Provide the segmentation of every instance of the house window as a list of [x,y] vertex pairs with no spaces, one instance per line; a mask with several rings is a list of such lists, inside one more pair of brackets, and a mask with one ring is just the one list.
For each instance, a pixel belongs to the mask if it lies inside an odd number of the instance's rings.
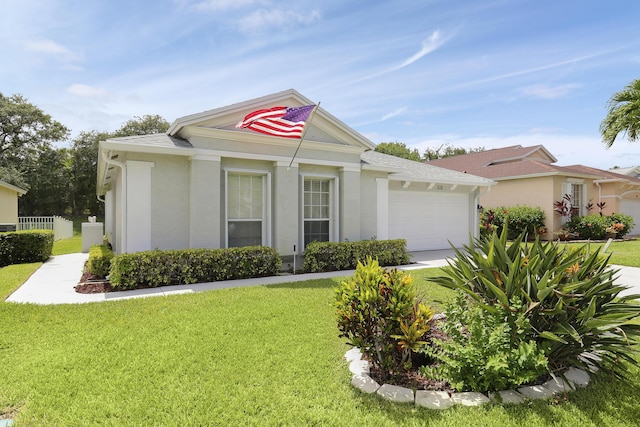
[[227,173],[227,247],[239,247],[265,244],[266,213],[265,204],[266,193],[265,188],[266,175]]
[[582,215],[582,208],[583,204],[582,202],[583,184],[572,184],[571,193],[572,216]]
[[304,179],[304,246],[311,242],[316,241],[323,242],[330,241],[331,231],[331,179]]

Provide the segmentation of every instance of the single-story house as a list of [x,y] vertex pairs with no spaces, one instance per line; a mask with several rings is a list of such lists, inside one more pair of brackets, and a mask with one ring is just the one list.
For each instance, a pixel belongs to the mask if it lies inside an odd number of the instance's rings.
[[468,242],[469,236],[478,234],[478,206],[480,194],[495,184],[492,180],[390,156],[375,152],[373,143],[322,108],[317,109],[306,125],[304,139],[294,158],[300,140],[266,135],[234,126],[251,112],[276,106],[301,107],[313,103],[293,89],[251,100],[179,118],[162,134],[115,138],[100,142],[97,191],[105,202],[105,232],[116,253],[156,249],[219,248],[253,245],[266,245],[274,248],[285,258],[302,253],[306,244],[312,241],[334,241],[406,238],[409,250],[439,249]]
[[27,193],[28,191],[0,180],[0,232],[7,231],[15,231],[18,223],[18,198]]
[[545,212],[547,232],[544,238],[553,238],[553,232],[562,228],[562,218],[554,212],[554,201],[560,201],[566,193],[571,196],[574,215],[585,215],[591,213],[598,213],[597,203],[606,202],[602,213],[606,215],[619,211],[635,217],[636,227],[631,233],[640,235],[640,179],[634,177],[580,165],[564,166],[553,165],[557,160],[543,145],[525,147],[517,145],[507,147],[433,160],[429,164],[489,178],[499,183],[490,192],[481,194],[480,203],[485,208],[492,208],[517,205],[539,207]]

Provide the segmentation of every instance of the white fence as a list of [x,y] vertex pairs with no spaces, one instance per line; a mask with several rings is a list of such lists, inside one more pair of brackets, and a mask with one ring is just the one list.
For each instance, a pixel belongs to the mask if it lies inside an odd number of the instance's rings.
[[54,230],[54,240],[59,240],[73,237],[73,222],[64,218],[57,216],[52,216],[48,217],[18,217],[18,223],[17,230],[34,230],[39,229]]

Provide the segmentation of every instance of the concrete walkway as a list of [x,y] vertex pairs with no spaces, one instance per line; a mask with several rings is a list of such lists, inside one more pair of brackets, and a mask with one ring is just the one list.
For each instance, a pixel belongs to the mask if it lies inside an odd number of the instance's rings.
[[[77,253],[52,257],[39,268],[27,281],[6,300],[8,302],[42,304],[70,304],[107,301],[155,296],[163,296],[228,288],[286,283],[325,278],[340,277],[352,275],[354,270],[332,272],[274,276],[268,277],[171,286],[146,289],[93,294],[82,294],[75,292],[74,288],[80,279],[84,264],[88,257],[87,253]],[[449,250],[416,252],[412,253],[411,264],[397,268],[407,270],[442,266],[447,264],[445,258],[453,256],[453,251]]]
[[[82,294],[75,292],[74,288],[78,283],[82,274],[82,270],[88,254],[79,253],[52,257],[46,262],[17,290],[5,301],[9,302],[41,304],[70,304],[107,301],[155,296],[165,296],[178,294],[199,292],[227,288],[253,286],[295,282],[317,279],[349,276],[353,274],[353,270],[339,271],[335,272],[272,276],[268,277],[172,286],[116,292],[92,294]],[[453,257],[453,250],[440,250],[416,252],[411,253],[412,264],[396,267],[399,269],[409,271],[415,269],[438,267],[447,265],[446,259]],[[620,269],[618,283],[631,287],[621,295],[640,294],[640,268],[619,266],[612,267]]]

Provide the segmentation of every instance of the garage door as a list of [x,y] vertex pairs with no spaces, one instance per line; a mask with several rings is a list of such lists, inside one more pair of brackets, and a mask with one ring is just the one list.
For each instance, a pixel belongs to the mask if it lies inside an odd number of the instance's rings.
[[449,241],[458,247],[469,242],[470,211],[467,194],[453,194],[431,193],[412,191],[389,191],[389,238],[406,238],[408,250],[412,251],[450,248]]
[[635,226],[629,234],[632,235],[640,235],[640,200],[628,199],[622,199],[620,206],[621,213],[622,212],[633,217],[635,221]]

